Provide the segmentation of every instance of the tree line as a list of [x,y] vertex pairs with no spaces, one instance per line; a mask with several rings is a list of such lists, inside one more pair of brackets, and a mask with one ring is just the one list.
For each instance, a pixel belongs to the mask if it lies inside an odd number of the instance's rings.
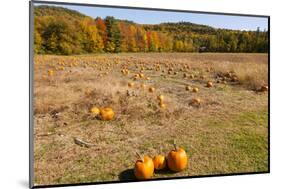
[[241,31],[235,30],[217,29],[207,26],[185,22],[173,23],[165,23],[153,25],[145,25],[137,24],[133,22],[125,20],[119,20],[109,16],[103,19],[99,17],[94,19],[75,11],[60,7],[44,6],[35,6],[34,35],[34,51],[38,54],[60,54],[67,55],[74,54],[107,52],[111,53],[128,52],[198,52],[202,46],[206,52],[268,52],[268,31],[259,31],[258,27],[256,31]]

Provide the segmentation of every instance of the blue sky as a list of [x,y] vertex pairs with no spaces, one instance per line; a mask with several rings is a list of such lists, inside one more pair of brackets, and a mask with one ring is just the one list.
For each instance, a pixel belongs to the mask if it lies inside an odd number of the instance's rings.
[[268,30],[268,25],[267,18],[256,17],[238,16],[218,15],[180,12],[155,11],[151,10],[138,10],[119,8],[92,7],[70,5],[55,5],[60,6],[78,11],[86,15],[90,16],[94,18],[99,17],[105,18],[107,16],[114,16],[115,18],[122,19],[130,20],[140,24],[157,24],[165,22],[178,22],[183,21],[207,25],[217,28],[221,28],[241,30],[256,30],[258,26],[262,30]]

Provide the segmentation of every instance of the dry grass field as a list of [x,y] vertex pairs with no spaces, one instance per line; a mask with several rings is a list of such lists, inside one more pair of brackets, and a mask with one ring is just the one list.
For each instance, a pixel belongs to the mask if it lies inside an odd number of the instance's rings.
[[[179,173],[172,173],[168,171],[156,172],[154,178],[238,173],[245,172],[259,172],[268,170],[268,93],[260,90],[262,86],[266,86],[268,81],[268,69],[267,54],[179,53],[129,53],[71,56],[47,56],[35,55],[34,62],[34,140],[35,178],[34,182],[38,185],[127,180],[135,179],[132,171],[136,158],[136,152],[148,155],[152,157],[157,154],[167,154],[173,147],[173,140],[187,151],[190,157],[189,168]],[[93,116],[90,112],[91,107],[111,107],[115,113],[114,119],[110,121],[103,121]],[[92,144],[89,148],[78,145],[73,141],[74,137]],[[157,95],[164,95],[164,107],[160,107]],[[208,81],[212,81],[213,87],[205,87]],[[149,87],[155,87],[155,92],[149,92]],[[186,86],[190,86],[191,91],[186,90]],[[198,88],[198,92],[193,92],[193,88]],[[130,81],[133,86],[127,86]]]

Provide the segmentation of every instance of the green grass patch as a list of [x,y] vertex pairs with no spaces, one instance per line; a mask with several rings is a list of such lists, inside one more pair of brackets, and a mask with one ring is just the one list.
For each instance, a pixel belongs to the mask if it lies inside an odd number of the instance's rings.
[[237,123],[241,125],[247,125],[247,126],[251,125],[267,127],[268,125],[268,110],[262,110],[260,111],[255,111],[242,113],[235,119],[235,123]]
[[[234,152],[239,154],[238,159],[233,159],[232,163],[235,167],[243,165],[252,167],[252,171],[266,171],[268,167],[268,150],[267,135],[265,134],[261,134],[249,131],[242,129],[241,132],[233,134],[230,139],[230,146],[233,148]],[[247,164],[246,164],[242,162],[247,162]]]
[[[226,120],[209,120],[206,126],[210,129],[216,129],[212,132],[206,132],[202,138],[200,143],[202,149],[206,149],[209,161],[208,164],[208,169],[213,170],[212,173],[226,173],[253,172],[268,171],[268,133],[267,135],[268,114],[267,110],[259,110],[255,111],[243,112]],[[204,170],[205,173],[210,170]],[[217,138],[212,136],[217,135]]]
[[234,158],[228,163],[231,169],[237,170],[237,167],[241,167],[243,172],[248,172],[246,171],[252,172],[267,171],[268,167],[268,135],[267,131],[268,121],[268,114],[267,110],[263,109],[263,110],[244,112],[235,117],[232,122],[236,124],[239,129],[233,133],[229,134],[229,139],[228,143],[234,154]]

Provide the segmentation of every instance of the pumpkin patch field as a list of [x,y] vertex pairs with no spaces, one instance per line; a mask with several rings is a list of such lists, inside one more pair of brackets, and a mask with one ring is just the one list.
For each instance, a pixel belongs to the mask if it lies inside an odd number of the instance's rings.
[[268,54],[256,53],[121,53],[117,54],[97,54],[69,56],[41,55],[35,55],[34,60],[33,106],[34,120],[34,161],[35,183],[39,185],[117,181],[125,181],[141,179],[153,179],[169,177],[195,176],[268,171]]

